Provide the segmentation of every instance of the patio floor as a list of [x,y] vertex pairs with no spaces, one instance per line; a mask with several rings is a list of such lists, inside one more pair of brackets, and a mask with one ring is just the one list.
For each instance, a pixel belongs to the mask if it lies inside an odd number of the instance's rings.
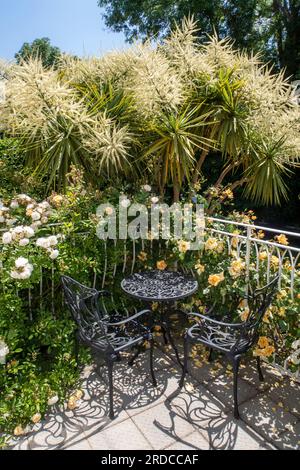
[[239,392],[241,420],[234,420],[232,413],[232,373],[224,359],[220,358],[209,364],[196,354],[191,362],[190,371],[184,389],[178,391],[178,382],[180,375],[180,368],[176,365],[169,347],[160,345],[155,352],[155,360],[158,389],[153,388],[148,373],[148,354],[142,354],[130,369],[125,360],[115,365],[115,392],[116,420],[110,421],[107,416],[108,406],[108,389],[106,384],[105,367],[101,379],[92,367],[86,367],[83,373],[83,383],[84,397],[76,410],[72,411],[55,406],[43,423],[36,425],[35,432],[14,443],[14,449],[19,450],[53,449],[78,450],[86,449],[91,450],[147,450],[248,449],[300,449],[300,396],[299,385],[288,378],[281,377],[276,370],[267,365],[263,365],[265,382],[260,384],[254,360],[242,363],[240,371]]

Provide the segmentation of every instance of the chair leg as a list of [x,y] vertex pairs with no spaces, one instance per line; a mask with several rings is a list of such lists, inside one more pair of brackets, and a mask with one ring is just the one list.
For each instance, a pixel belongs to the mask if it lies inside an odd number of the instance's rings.
[[233,385],[234,403],[234,417],[237,419],[239,419],[238,399],[238,374],[240,362],[240,356],[235,356],[233,359],[233,367],[234,381]]
[[213,359],[213,349],[211,348],[210,347],[209,352],[208,362],[211,363]]
[[261,360],[260,356],[257,356],[256,360],[257,362],[257,368],[259,376],[259,379],[262,383],[264,380],[264,378],[261,367]]
[[167,335],[166,329],[162,324],[161,326],[162,331],[163,335],[164,343],[166,345],[170,344],[169,343]]
[[154,338],[150,339],[150,370],[152,381],[154,387],[157,387],[157,383],[154,371],[153,357],[154,351]]
[[113,395],[113,362],[110,360],[108,360],[107,363],[108,369],[109,387],[109,405],[110,407],[109,416],[112,421],[114,418],[114,414]]
[[188,358],[189,348],[189,344],[187,336],[185,336],[184,341],[184,361],[181,379],[180,378],[179,387],[181,388],[183,387],[185,378],[188,371]]

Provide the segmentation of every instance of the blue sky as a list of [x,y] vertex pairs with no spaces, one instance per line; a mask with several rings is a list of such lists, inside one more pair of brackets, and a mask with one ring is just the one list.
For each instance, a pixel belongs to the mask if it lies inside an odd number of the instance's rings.
[[127,47],[124,35],[120,33],[113,33],[106,28],[101,14],[101,10],[97,5],[97,0],[0,0],[0,57],[11,60],[19,50],[24,42],[32,42],[35,38],[49,37],[52,44],[59,47],[62,51],[75,54],[79,56],[88,55],[100,55],[109,50]]

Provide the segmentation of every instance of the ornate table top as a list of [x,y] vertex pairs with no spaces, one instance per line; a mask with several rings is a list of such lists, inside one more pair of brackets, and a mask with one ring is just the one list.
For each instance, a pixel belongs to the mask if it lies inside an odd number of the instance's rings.
[[182,274],[178,272],[164,271],[155,270],[136,273],[123,280],[121,284],[122,289],[128,294],[138,299],[152,302],[153,301],[163,302],[179,300],[194,294],[198,289],[198,283],[194,278]]

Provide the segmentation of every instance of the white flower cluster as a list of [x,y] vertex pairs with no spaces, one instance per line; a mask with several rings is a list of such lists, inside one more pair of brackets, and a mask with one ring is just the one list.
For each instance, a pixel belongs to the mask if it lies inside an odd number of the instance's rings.
[[0,224],[4,224],[7,226],[12,226],[17,222],[17,218],[10,212],[16,210],[21,207],[25,207],[26,211],[26,215],[32,219],[32,228],[36,229],[42,225],[47,223],[52,213],[52,208],[48,201],[44,201],[40,203],[38,203],[33,199],[29,196],[25,194],[21,194],[12,199],[9,206],[10,207],[4,206],[0,200]]
[[32,202],[26,206],[26,215],[32,219],[32,227],[37,228],[41,226],[42,224],[46,224],[47,223],[52,212],[50,204],[46,201],[44,201],[41,203]]
[[9,231],[4,233],[2,237],[2,240],[3,244],[9,244],[18,242],[17,243],[22,247],[27,246],[30,242],[30,238],[32,238],[35,234],[35,232],[33,228],[29,226],[17,226]]
[[56,236],[52,235],[52,236],[40,238],[36,240],[36,246],[37,246],[46,250],[49,254],[50,259],[54,260],[58,258],[59,254],[59,252],[56,248],[56,247],[58,243],[58,236]]
[[15,260],[15,267],[11,272],[10,274],[13,279],[20,280],[25,280],[30,278],[33,271],[33,265],[29,263],[29,260],[25,258],[21,257]]
[[9,352],[9,349],[5,342],[2,340],[0,340],[0,364],[5,364],[6,360],[6,356]]
[[11,224],[9,223],[10,217],[9,208],[1,204],[0,205],[0,223],[6,223],[7,225]]

